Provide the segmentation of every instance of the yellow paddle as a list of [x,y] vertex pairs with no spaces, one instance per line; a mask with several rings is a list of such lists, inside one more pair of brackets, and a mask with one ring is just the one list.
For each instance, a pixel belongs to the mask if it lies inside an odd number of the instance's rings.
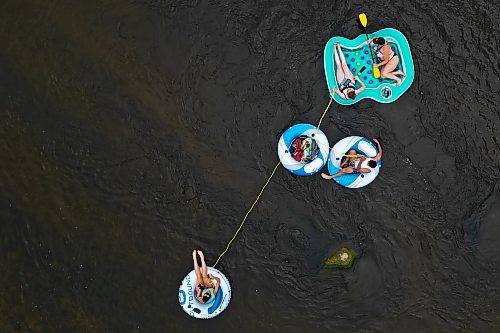
[[[360,14],[359,15],[359,20],[362,26],[366,36],[368,42],[369,39],[366,31],[367,23],[367,19],[366,14],[362,13]],[[379,68],[375,66],[375,62],[370,44],[368,44],[370,51],[371,56],[373,65],[373,74],[374,78],[379,78],[380,76],[380,72]]]

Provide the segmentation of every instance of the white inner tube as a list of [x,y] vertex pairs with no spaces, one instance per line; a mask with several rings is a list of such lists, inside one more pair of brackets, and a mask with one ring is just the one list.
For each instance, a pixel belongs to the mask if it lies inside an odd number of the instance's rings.
[[215,300],[207,304],[201,302],[196,299],[196,287],[197,279],[195,271],[193,270],[184,278],[179,288],[179,303],[183,310],[191,316],[200,319],[209,319],[215,317],[224,311],[229,304],[231,297],[231,288],[229,282],[224,274],[223,274],[218,270],[212,267],[208,267],[208,273],[216,277],[220,278],[220,285],[216,295],[215,296]]
[[342,169],[340,165],[345,153],[346,155],[350,149],[353,149],[369,158],[361,163],[361,168],[371,169],[371,173],[358,174],[360,173],[352,174],[346,174],[333,179],[340,185],[350,188],[361,188],[371,183],[378,175],[380,170],[381,164],[380,159],[377,163],[377,167],[373,168],[368,166],[368,162],[378,154],[378,152],[374,144],[364,137],[355,136],[351,136],[343,139],[336,143],[332,149],[330,155],[329,166],[328,166],[330,174],[333,174]]
[[[328,159],[329,143],[325,134],[314,126],[309,124],[298,124],[291,127],[283,133],[278,143],[278,155],[281,162],[284,167],[291,172],[298,175],[304,176],[313,174],[319,171],[326,163]],[[289,151],[292,141],[302,135],[315,139],[319,149],[317,157],[313,160],[306,163],[294,160]]]

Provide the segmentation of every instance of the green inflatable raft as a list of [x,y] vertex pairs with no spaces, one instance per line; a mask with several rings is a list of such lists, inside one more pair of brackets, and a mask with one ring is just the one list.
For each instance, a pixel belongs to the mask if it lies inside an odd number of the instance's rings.
[[[328,87],[330,93],[336,102],[343,105],[350,105],[356,103],[362,99],[369,98],[381,103],[389,103],[394,101],[400,97],[411,85],[414,79],[414,66],[409,44],[406,38],[400,31],[390,28],[386,28],[369,35],[369,38],[376,36],[385,38],[392,48],[395,54],[399,56],[399,63],[397,68],[401,69],[406,76],[402,78],[402,84],[396,87],[394,80],[379,78],[374,78],[372,70],[373,65],[369,47],[366,39],[366,35],[362,34],[352,40],[342,37],[337,36],[330,39],[325,46],[324,57],[324,62],[325,74]],[[333,92],[334,87],[338,89],[338,85],[336,77],[336,66],[333,52],[335,43],[340,42],[347,63],[353,75],[356,75],[366,85],[366,89],[353,99],[344,99]],[[356,89],[360,88],[360,84],[356,82]],[[364,71],[360,73],[364,66]]]

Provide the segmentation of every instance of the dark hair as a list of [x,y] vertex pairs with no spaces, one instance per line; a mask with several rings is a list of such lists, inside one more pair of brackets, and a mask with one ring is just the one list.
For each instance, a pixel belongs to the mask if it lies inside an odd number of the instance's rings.
[[350,99],[355,99],[356,95],[355,91],[349,91],[347,94]]
[[205,293],[202,297],[203,303],[207,303],[210,299],[210,297],[211,297],[209,293]]
[[375,38],[373,41],[374,44],[381,45],[385,45],[386,42],[384,38],[382,37],[377,37],[379,38]]
[[368,162],[368,166],[372,168],[375,168],[377,166],[377,162],[374,160],[369,160]]

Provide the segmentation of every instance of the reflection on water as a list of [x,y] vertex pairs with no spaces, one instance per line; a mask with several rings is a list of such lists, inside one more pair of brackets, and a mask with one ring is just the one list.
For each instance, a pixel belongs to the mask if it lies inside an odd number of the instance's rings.
[[[308,2],[297,4],[251,2],[91,1],[72,3],[6,0],[0,6],[0,101],[4,115],[0,128],[0,214],[0,284],[0,331],[85,331],[252,332],[378,331],[438,332],[500,331],[498,250],[499,160],[499,71],[497,59],[500,11],[497,4],[482,2],[392,2],[390,7],[374,2],[352,3]],[[388,26],[401,30],[409,39],[416,66],[415,84],[395,103],[384,105],[367,100],[350,107],[334,105],[322,126],[332,144],[347,135],[381,136],[385,152],[383,171],[375,182],[363,190],[349,191],[317,177],[301,178],[279,171],[220,267],[233,285],[233,299],[228,309],[214,321],[197,321],[185,315],[177,304],[177,288],[190,268],[190,250],[202,247],[212,263],[234,232],[245,211],[277,161],[276,144],[280,134],[293,123],[317,121],[329,99],[322,64],[324,43],[334,34],[353,38],[361,33],[355,20],[361,9],[368,14],[370,32]],[[320,271],[322,260],[333,250],[344,245],[354,248],[361,255],[351,272]]]

